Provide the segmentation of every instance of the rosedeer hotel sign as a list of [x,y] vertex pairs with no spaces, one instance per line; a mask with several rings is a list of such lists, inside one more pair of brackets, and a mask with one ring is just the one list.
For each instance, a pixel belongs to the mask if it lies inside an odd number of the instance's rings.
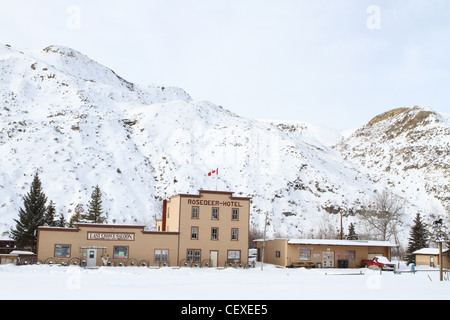
[[87,240],[93,240],[114,241],[134,241],[135,239],[135,234],[133,233],[117,233],[97,232],[88,232],[87,235]]
[[239,201],[225,201],[209,200],[189,199],[188,200],[188,204],[196,205],[213,206],[218,206],[237,207],[243,207]]

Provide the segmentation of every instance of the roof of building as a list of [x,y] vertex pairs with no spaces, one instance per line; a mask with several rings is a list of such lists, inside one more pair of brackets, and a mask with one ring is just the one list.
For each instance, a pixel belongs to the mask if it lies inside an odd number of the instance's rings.
[[227,195],[231,198],[229,199],[242,200],[249,200],[253,199],[251,197],[239,196],[233,196],[234,192],[228,191],[201,190],[203,189],[199,190],[197,195],[193,194],[183,194],[181,193],[174,196],[174,197],[178,196],[183,197],[202,197],[204,193],[205,194],[218,194]]
[[[352,246],[363,246],[384,247],[396,247],[398,246],[387,241],[361,240],[351,240],[329,239],[268,239],[271,240],[287,240],[287,244],[302,245],[338,245],[343,246],[341,245]],[[263,239],[258,239],[257,241],[263,241]]]
[[[412,253],[414,254],[433,255],[439,255],[439,249],[437,248],[424,248],[417,250]],[[444,249],[443,252],[449,251],[448,250],[448,249]]]

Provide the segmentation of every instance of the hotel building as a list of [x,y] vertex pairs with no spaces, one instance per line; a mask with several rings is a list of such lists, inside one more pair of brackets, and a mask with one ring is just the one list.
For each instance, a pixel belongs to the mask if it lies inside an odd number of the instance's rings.
[[245,265],[248,260],[248,254],[250,203],[251,199],[247,197],[235,197],[232,192],[200,190],[198,195],[182,194],[174,196],[169,200],[163,202],[162,219],[157,220],[157,231],[147,231],[143,225],[90,224],[79,223],[76,228],[38,227],[38,241],[37,260],[45,263],[54,263],[77,264],[93,267],[105,265],[147,265],[151,266],[170,265],[221,266],[236,264]]

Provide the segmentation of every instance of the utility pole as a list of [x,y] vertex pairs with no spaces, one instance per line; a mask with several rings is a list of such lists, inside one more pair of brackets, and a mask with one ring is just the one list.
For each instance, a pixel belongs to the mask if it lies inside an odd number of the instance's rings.
[[263,241],[262,255],[261,266],[261,271],[263,271],[264,259],[265,252],[266,240],[266,231],[268,219],[268,214],[266,211],[265,218],[264,232]]
[[439,256],[440,272],[440,281],[443,281],[443,265],[442,248],[442,241],[439,241]]

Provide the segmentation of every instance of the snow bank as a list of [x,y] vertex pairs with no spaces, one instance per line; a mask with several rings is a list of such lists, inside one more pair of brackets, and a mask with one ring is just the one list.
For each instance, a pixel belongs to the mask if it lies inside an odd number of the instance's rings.
[[[356,299],[360,300],[373,299],[450,299],[450,281],[440,282],[438,269],[426,268],[413,274],[409,273],[395,274],[391,272],[382,272],[365,269],[287,269],[265,264],[262,272],[258,262],[255,269],[228,269],[166,268],[157,269],[137,267],[118,268],[104,267],[93,270],[79,268],[42,265],[22,266],[0,265],[0,299],[56,299],[61,300],[100,299],[203,300],[299,300],[322,299]],[[408,272],[408,268],[402,264],[401,269]]]

